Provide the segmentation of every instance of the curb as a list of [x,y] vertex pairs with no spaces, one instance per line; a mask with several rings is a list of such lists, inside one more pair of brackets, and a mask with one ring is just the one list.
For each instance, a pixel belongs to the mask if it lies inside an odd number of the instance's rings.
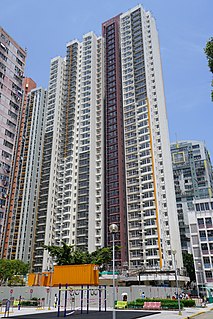
[[195,317],[201,314],[206,313],[205,311],[201,311],[201,312],[196,313],[183,318],[183,319],[187,319]]
[[203,314],[209,312],[213,310],[213,308],[208,309],[210,310],[205,311],[201,311],[197,313],[193,314],[183,318],[184,319],[194,318],[195,317],[201,314]]

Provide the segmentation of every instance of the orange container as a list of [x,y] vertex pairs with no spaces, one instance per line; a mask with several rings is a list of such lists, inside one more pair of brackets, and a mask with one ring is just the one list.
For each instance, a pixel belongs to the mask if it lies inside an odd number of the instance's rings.
[[35,284],[35,279],[36,275],[34,273],[30,273],[29,275],[28,273],[28,286],[34,286]]
[[28,286],[43,286],[44,284],[44,278],[46,278],[46,272],[45,274],[39,273],[32,273],[28,274]]
[[51,286],[51,278],[53,274],[49,272],[43,272],[41,276],[41,281],[40,285],[43,286]]
[[54,266],[54,272],[52,278],[52,286],[58,286],[59,284],[64,285],[66,284],[71,285],[99,285],[99,273],[98,268],[96,265],[92,264],[86,264],[82,265],[72,265]]

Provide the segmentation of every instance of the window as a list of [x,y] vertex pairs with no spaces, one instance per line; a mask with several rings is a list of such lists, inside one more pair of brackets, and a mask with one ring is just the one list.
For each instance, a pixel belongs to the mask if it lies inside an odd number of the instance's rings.
[[172,156],[173,162],[174,164],[181,163],[185,162],[185,159],[184,152],[179,152],[177,153],[173,153]]
[[11,138],[11,140],[12,138],[13,140],[15,135],[11,132],[6,129],[5,131],[5,135]]
[[212,221],[211,217],[207,217],[209,218],[205,218],[206,226],[209,227],[207,226],[212,226]]
[[4,145],[9,148],[12,149],[13,149],[13,144],[5,140],[4,141]]
[[206,238],[206,233],[207,232],[203,231],[198,232],[200,233],[200,238]]
[[212,277],[212,271],[206,271],[205,273],[206,275],[207,281],[209,277],[210,280]]

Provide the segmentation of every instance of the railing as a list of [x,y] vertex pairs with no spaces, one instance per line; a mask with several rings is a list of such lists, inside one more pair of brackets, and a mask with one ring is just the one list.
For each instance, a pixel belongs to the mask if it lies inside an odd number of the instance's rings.
[[204,224],[200,224],[198,225],[199,229],[201,228],[205,228],[205,225]]
[[209,254],[209,251],[207,250],[202,250],[202,254]]
[[213,282],[213,278],[206,278],[207,282]]

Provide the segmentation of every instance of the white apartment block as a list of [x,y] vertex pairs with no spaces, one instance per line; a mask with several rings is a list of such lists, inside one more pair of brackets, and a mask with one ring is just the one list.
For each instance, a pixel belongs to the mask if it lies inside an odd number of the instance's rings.
[[182,258],[175,197],[168,129],[158,37],[154,18],[139,5],[121,15],[109,20],[102,25],[102,37],[98,37],[92,32],[85,34],[82,41],[73,40],[67,44],[66,58],[55,58],[51,62],[46,125],[35,243],[33,267],[34,271],[52,269],[52,261],[43,245],[59,245],[64,242],[78,249],[92,251],[104,246],[112,246],[112,237],[108,230],[111,223],[116,223],[119,230],[115,237],[115,244],[122,247],[116,254],[116,267],[121,269],[125,263],[131,269],[170,269],[174,268],[171,251],[176,251],[177,267],[182,268]]
[[207,198],[205,199],[199,199],[194,201],[195,209],[189,213],[189,219],[190,235],[192,251],[194,260],[196,276],[196,282],[201,291],[204,286],[209,288],[213,286],[213,199]]
[[41,177],[37,213],[37,217],[35,241],[33,255],[33,260],[32,262],[34,271],[41,271],[43,265],[46,270],[49,259],[47,252],[43,250],[43,245],[50,245],[54,244],[56,218],[55,213],[57,205],[57,201],[59,192],[58,183],[58,176],[60,152],[62,148],[61,143],[61,137],[63,129],[60,124],[63,113],[63,84],[65,60],[59,57],[54,59],[51,61],[50,72],[50,76],[48,92],[48,96],[46,116],[46,120],[42,159]]
[[171,150],[173,169],[178,216],[181,241],[182,251],[191,253],[191,249],[189,225],[189,212],[194,210],[194,206],[193,201],[199,199],[208,198],[212,197],[213,189],[213,173],[211,161],[209,153],[203,141],[188,140],[186,141],[179,141],[171,144]]
[[64,107],[63,128],[64,132],[63,139],[63,159],[61,159],[60,168],[59,187],[61,194],[58,200],[56,230],[55,240],[58,245],[63,241],[83,250],[93,251],[103,246],[103,232],[104,228],[103,207],[103,197],[101,185],[103,184],[103,141],[101,138],[103,134],[103,80],[102,59],[103,51],[101,38],[97,38],[95,34],[91,32],[83,36],[83,42],[73,41],[67,44],[66,67]]
[[40,181],[43,144],[46,109],[46,104],[47,92],[41,88],[37,88],[28,93],[25,113],[24,126],[21,147],[20,168],[20,173],[16,191],[16,203],[13,210],[13,221],[10,230],[10,235],[9,246],[7,254],[7,258],[13,258],[12,253],[14,246],[16,250],[15,259],[19,259],[30,264],[32,260],[35,235],[36,219]]
[[172,249],[177,251],[176,256],[178,267],[182,266],[178,223],[170,152],[168,126],[163,84],[158,36],[155,23],[151,13],[145,11],[140,5],[120,16],[121,56],[122,78],[125,145],[126,183],[129,256],[129,267],[134,268],[138,267],[167,269],[172,268]]
[[103,155],[103,111],[103,73],[102,66],[103,52],[102,39],[96,37],[94,33],[90,32],[83,37],[83,42],[73,41],[67,44],[67,54],[65,59],[59,58],[53,59],[51,65],[47,116],[43,158],[43,163],[39,203],[36,242],[34,257],[34,271],[50,269],[52,266],[52,262],[48,255],[47,251],[43,250],[42,245],[60,245],[63,241],[70,245],[75,245],[78,249],[93,251],[103,246],[104,242],[103,189],[103,172],[104,168]]

